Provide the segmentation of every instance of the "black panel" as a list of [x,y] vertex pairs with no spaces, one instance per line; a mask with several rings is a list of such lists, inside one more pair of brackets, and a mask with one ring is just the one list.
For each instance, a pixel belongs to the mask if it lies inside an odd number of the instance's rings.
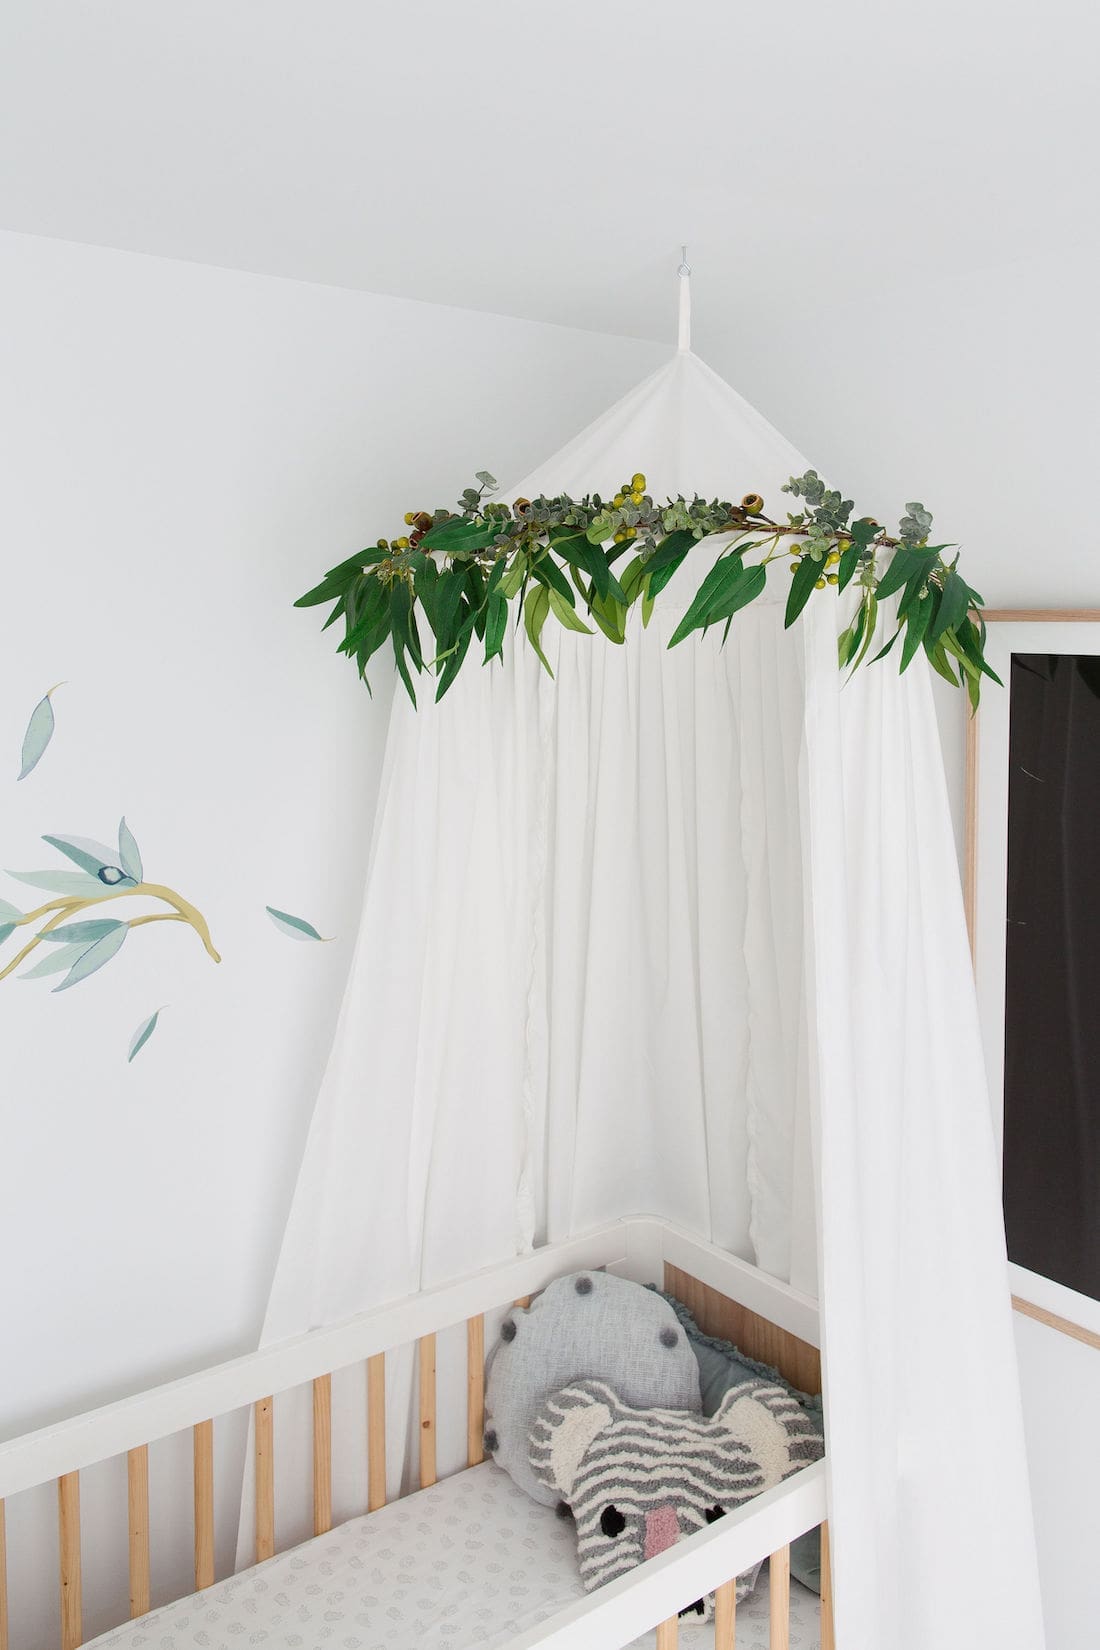
[[1100,657],[1061,655],[1013,655],[1011,668],[1004,1143],[1004,1204],[1010,1258],[1017,1264],[1100,1300]]

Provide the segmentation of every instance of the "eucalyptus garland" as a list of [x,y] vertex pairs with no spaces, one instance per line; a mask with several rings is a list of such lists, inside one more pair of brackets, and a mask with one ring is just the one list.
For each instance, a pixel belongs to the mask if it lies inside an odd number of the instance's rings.
[[453,510],[411,511],[404,517],[408,533],[378,543],[340,563],[294,605],[334,604],[324,627],[344,622],[338,651],[353,659],[364,681],[369,660],[388,642],[412,703],[416,704],[413,676],[426,670],[436,678],[436,700],[448,692],[476,639],[486,664],[502,655],[511,611],[549,674],[553,674],[541,642],[548,619],[574,632],[594,634],[589,619],[612,643],[624,643],[628,611],[638,602],[647,625],[656,599],[699,541],[718,535],[725,542],[668,644],[673,648],[694,632],[722,623],[724,642],[735,614],[761,596],[777,563],[786,562],[790,575],[784,623],[790,627],[816,593],[838,595],[854,582],[861,593],[854,618],[838,638],[839,667],[856,669],[870,656],[886,598],[896,595],[895,631],[871,660],[883,659],[899,641],[902,672],[921,649],[942,678],[965,687],[976,708],[983,675],[1000,682],[986,661],[981,599],[958,572],[958,555],[945,559],[954,546],[929,544],[933,516],[919,503],[909,503],[893,537],[871,516],[852,517],[854,506],[811,470],[782,487],[802,506],[778,521],[766,514],[763,497],[750,492],[739,503],[679,495],[658,505],[639,471],[608,501],[598,495],[519,498],[510,505],[490,499],[498,483],[482,470]]

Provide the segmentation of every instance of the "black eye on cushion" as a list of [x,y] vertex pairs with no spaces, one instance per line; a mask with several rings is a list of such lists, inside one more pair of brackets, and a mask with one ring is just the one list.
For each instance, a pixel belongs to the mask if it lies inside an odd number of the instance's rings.
[[612,1504],[605,1507],[601,1513],[600,1526],[603,1534],[611,1538],[617,1537],[626,1528],[626,1519],[618,1509]]
[[710,1524],[725,1516],[726,1511],[723,1507],[716,1505],[705,1510],[705,1517],[708,1524]]
[[517,1327],[515,1321],[511,1319],[505,1319],[501,1326],[500,1337],[503,1343],[510,1343],[515,1339],[517,1332]]

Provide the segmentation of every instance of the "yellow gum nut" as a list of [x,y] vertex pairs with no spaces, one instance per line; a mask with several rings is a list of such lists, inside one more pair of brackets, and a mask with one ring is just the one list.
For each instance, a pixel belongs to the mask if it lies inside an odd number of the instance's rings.
[[621,507],[625,501],[624,494],[618,492],[614,497],[612,502],[614,507],[617,508]]
[[815,582],[815,588],[820,589],[824,589],[826,586],[826,579],[823,577],[819,577]]
[[827,582],[831,585],[837,585],[839,581],[839,575],[831,573],[827,575]]
[[838,552],[832,551],[826,556],[826,567],[832,567],[838,564],[840,557]]
[[403,517],[405,524],[411,526],[415,524],[416,518],[416,513],[411,511],[405,513],[404,518]]
[[633,475],[631,479],[631,489],[636,492],[644,492],[646,485],[646,478],[643,473],[639,472]]

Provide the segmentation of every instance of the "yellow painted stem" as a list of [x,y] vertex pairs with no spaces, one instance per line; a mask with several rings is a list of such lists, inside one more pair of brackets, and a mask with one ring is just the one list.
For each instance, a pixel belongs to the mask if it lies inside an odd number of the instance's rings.
[[70,916],[119,898],[144,896],[157,899],[172,907],[172,912],[151,914],[131,920],[131,927],[159,920],[180,920],[194,929],[213,961],[220,962],[222,958],[213,945],[207,923],[199,911],[174,891],[165,886],[143,882],[124,889],[106,889],[102,895],[91,897],[65,897],[49,902],[13,920],[12,927],[23,926],[36,921],[50,913],[54,913],[39,932],[0,973],[0,981],[16,970],[47,934]]

